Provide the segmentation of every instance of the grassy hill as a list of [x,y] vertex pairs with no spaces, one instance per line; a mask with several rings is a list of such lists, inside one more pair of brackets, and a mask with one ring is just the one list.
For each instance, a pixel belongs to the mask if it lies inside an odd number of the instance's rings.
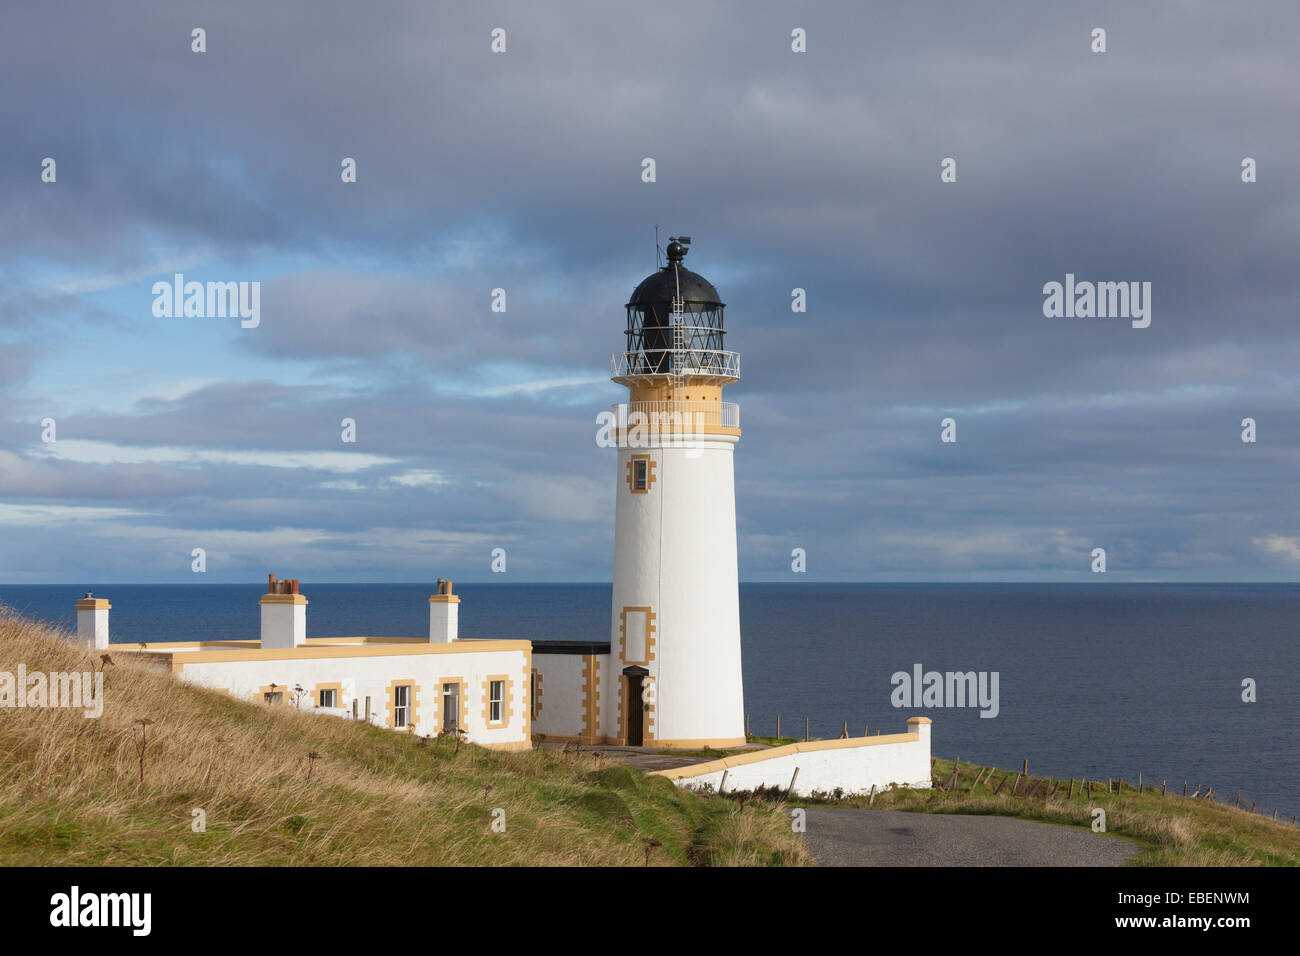
[[[237,701],[220,692],[198,689],[120,654],[105,671],[103,716],[88,720],[79,709],[41,708],[6,709],[0,718],[0,864],[21,865],[646,865],[682,865],[802,865],[810,861],[784,807],[703,797],[595,756],[569,757],[551,749],[509,754],[406,736],[337,718]],[[0,671],[88,671],[92,656],[65,635],[0,608]],[[504,809],[505,833],[492,832],[493,810]],[[206,814],[205,832],[192,829],[195,809]],[[138,744],[144,733],[143,776]]]

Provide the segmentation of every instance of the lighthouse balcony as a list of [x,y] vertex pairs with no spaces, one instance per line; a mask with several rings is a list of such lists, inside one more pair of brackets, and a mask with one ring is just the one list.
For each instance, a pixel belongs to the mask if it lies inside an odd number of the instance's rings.
[[712,384],[726,384],[740,380],[740,353],[731,351],[687,347],[680,349],[643,349],[613,354],[611,362],[611,379],[621,384],[642,384],[655,381],[664,381],[666,377],[685,378]]
[[662,400],[621,403],[612,406],[615,421],[614,428],[617,433],[628,436],[659,434],[692,435],[740,435],[739,407],[736,403],[713,401]]

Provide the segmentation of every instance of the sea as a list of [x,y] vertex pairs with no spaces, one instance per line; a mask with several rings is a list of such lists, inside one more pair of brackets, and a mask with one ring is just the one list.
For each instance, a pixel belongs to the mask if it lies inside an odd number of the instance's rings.
[[[1025,759],[1034,775],[1153,782],[1177,793],[1212,786],[1217,799],[1233,801],[1239,789],[1246,806],[1287,818],[1300,813],[1300,584],[1076,585],[1030,584],[750,584],[740,585],[745,707],[752,733],[773,735],[779,715],[784,735],[821,737],[902,732],[910,715],[931,717],[934,755],[1017,770]],[[0,585],[0,601],[29,616],[75,629],[74,603],[87,589],[112,601],[111,639],[126,643],[258,636],[260,585]],[[609,584],[458,584],[462,637],[608,640],[611,616]],[[429,584],[306,584],[309,636],[426,636]],[[974,672],[997,678],[997,708],[974,706],[899,706],[903,674],[910,689],[917,668],[924,672]],[[1246,681],[1254,683],[1254,702],[1243,701]]]

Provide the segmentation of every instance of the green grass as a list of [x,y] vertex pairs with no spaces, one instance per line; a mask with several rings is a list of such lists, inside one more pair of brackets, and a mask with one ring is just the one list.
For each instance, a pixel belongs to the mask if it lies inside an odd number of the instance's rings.
[[770,746],[782,746],[802,742],[799,738],[783,736],[779,737],[771,736],[761,736],[750,734],[746,734],[747,743],[752,743],[764,744]]
[[[1300,866],[1300,826],[1210,800],[1181,796],[1181,788],[1164,796],[1146,780],[1140,794],[1133,783],[1125,781],[1108,793],[1106,781],[1093,784],[1091,797],[1076,780],[1071,797],[1069,780],[1036,777],[1016,779],[1016,772],[996,770],[972,789],[971,785],[981,768],[963,763],[951,791],[895,788],[877,794],[871,808],[932,813],[959,813],[998,815],[1092,829],[1095,807],[1106,811],[1106,833],[1133,841],[1141,848],[1131,864],[1159,866]],[[866,808],[870,798],[859,796],[836,799],[832,794],[810,798],[789,798],[789,806],[833,805]],[[955,768],[953,761],[933,760],[934,781],[947,785]]]

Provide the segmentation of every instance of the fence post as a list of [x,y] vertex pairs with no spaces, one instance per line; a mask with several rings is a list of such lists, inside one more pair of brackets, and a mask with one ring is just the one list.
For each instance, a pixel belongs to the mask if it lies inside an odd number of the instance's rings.
[[781,737],[781,722],[780,715],[778,712],[776,719],[776,741],[778,745]]
[[809,723],[809,719],[806,715],[805,720],[805,742],[808,742],[810,738]]
[[799,767],[796,767],[792,776],[787,792],[787,797],[792,795],[799,771]]

